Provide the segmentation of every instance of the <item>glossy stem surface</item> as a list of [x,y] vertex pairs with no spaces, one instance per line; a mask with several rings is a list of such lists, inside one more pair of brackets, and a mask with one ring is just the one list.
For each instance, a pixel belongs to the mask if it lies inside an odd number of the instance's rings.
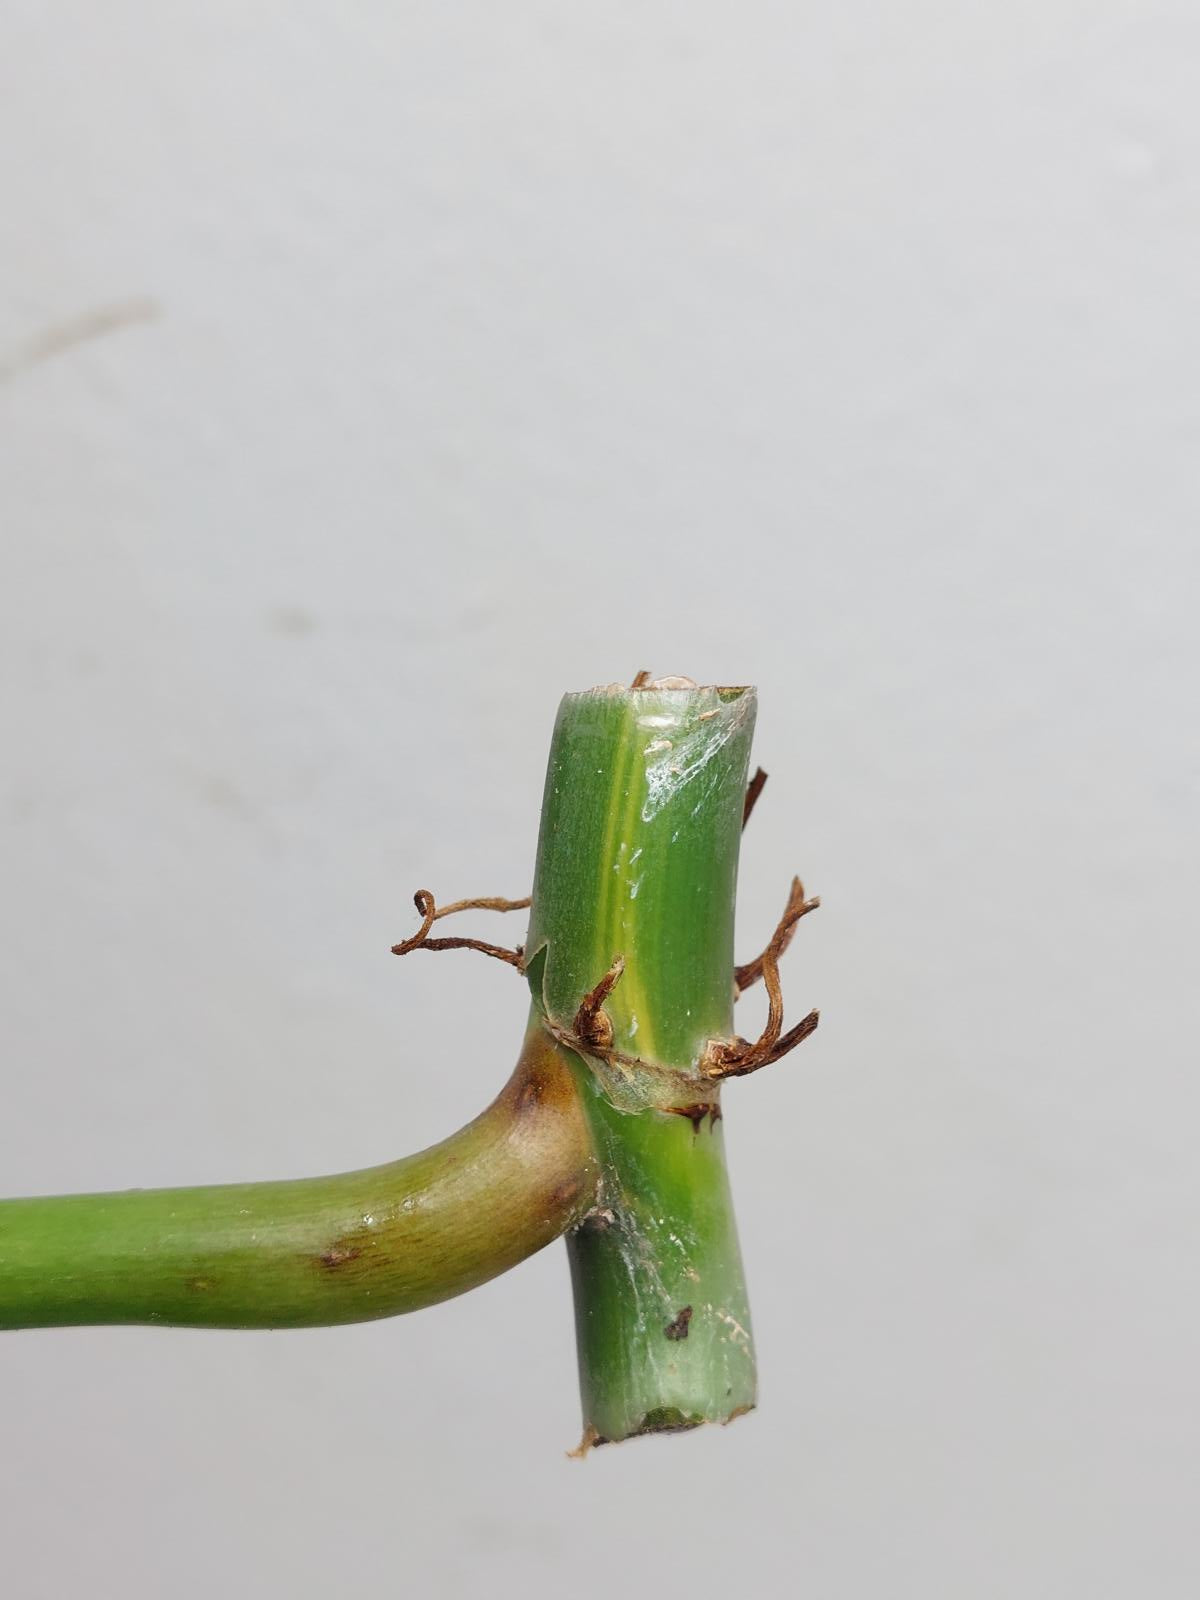
[[560,709],[547,773],[527,956],[535,1008],[560,1035],[569,1034],[580,1003],[618,956],[625,968],[602,1006],[613,1031],[609,1055],[562,1048],[574,1065],[602,1166],[598,1203],[569,1235],[586,1443],[731,1419],[756,1403],[756,1370],[747,1298],[726,1169],[718,1088],[698,1079],[695,1066],[707,1040],[733,1032],[733,925],[737,864],[755,700],[752,689],[650,688],[613,687],[565,697]]
[[531,1032],[514,1074],[492,1105],[456,1135],[422,1152],[389,1164],[333,1176],[287,1181],[0,1201],[0,1328],[80,1324],[145,1323],[244,1328],[286,1328],[362,1321],[414,1310],[463,1292],[507,1269],[559,1236],[594,1203],[597,1175],[591,1135],[571,1072],[544,1033]]

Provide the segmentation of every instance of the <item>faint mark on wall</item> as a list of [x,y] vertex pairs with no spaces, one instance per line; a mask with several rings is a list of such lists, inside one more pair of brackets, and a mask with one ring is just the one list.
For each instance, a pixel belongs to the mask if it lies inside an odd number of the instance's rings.
[[9,381],[28,369],[84,343],[118,332],[129,326],[156,321],[161,314],[161,306],[156,300],[144,296],[92,308],[52,323],[12,348],[0,353],[0,382]]
[[281,606],[269,613],[266,619],[267,625],[271,631],[284,637],[297,638],[309,635],[315,631],[318,625],[317,618],[303,608],[292,606]]
[[228,813],[248,822],[255,822],[259,819],[256,810],[247,797],[234,781],[218,773],[196,774],[196,784],[199,795],[213,808]]

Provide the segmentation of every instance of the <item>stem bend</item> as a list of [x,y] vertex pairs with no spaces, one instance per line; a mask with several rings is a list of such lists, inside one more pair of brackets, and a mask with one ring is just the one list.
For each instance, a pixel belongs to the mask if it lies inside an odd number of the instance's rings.
[[237,1328],[303,1327],[369,1320],[425,1307],[475,1287],[539,1250],[577,1222],[595,1201],[598,1171],[590,1133],[571,1073],[552,1041],[531,1030],[513,1075],[491,1107],[449,1139],[400,1161],[334,1176],[287,1181],[0,1201],[0,1328],[85,1324],[144,1323]]

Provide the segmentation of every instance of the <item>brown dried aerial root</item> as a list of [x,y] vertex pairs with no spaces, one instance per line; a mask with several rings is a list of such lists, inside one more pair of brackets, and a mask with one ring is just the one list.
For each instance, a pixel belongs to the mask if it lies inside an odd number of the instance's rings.
[[[768,994],[768,1017],[760,1037],[752,1042],[740,1037],[709,1040],[697,1064],[699,1083],[746,1075],[783,1057],[814,1032],[820,1017],[815,1009],[785,1033],[783,1029],[783,1001],[778,962],[790,944],[798,921],[821,904],[818,897],[806,898],[800,878],[794,878],[782,917],[762,954],[734,969],[736,997],[761,978]],[[614,1049],[614,1027],[604,1005],[625,971],[625,958],[618,954],[607,971],[581,1001],[569,1030],[546,1017],[547,1032],[567,1047],[625,1069],[666,1078],[677,1087],[687,1075]],[[461,900],[439,908],[431,892],[422,888],[413,897],[423,922],[415,935],[391,947],[393,955],[405,955],[414,950],[472,949],[525,971],[524,947],[510,948],[467,937],[429,937],[435,921],[465,910],[509,911],[529,908],[530,898],[479,897]],[[747,794],[747,817],[766,777],[759,768]]]
[[574,1038],[590,1053],[604,1053],[612,1050],[614,1031],[611,1019],[602,1007],[626,969],[624,957],[618,955],[602,978],[584,997],[576,1013],[573,1024]]
[[571,1051],[602,1065],[601,1081],[614,1104],[626,1107],[631,1090],[634,1105],[651,1105],[660,1110],[688,1117],[697,1131],[705,1115],[716,1121],[721,1114],[712,1080],[690,1071],[626,1053],[615,1048],[613,1021],[603,1007],[625,971],[625,957],[618,955],[596,985],[583,998],[568,1029],[544,1013],[543,1025],[552,1038]]
[[794,878],[783,915],[764,951],[750,963],[734,968],[737,995],[761,978],[768,993],[768,1015],[762,1034],[754,1043],[741,1038],[710,1041],[700,1059],[699,1070],[703,1076],[716,1079],[745,1075],[782,1058],[816,1030],[820,1015],[815,1009],[785,1033],[782,1028],[784,1011],[778,962],[790,943],[796,926],[801,918],[820,905],[819,897],[806,898],[800,878]]
[[806,898],[802,882],[798,877],[793,877],[788,899],[779,923],[764,951],[747,963],[735,966],[734,972],[735,990],[738,997],[749,987],[764,977],[764,965],[769,955],[773,953],[777,963],[789,947],[797,924],[805,915],[821,906],[819,897]]
[[759,765],[749,782],[744,799],[742,826],[744,830],[767,781],[768,773]]
[[414,903],[422,919],[422,925],[415,935],[391,947],[391,952],[396,955],[405,955],[416,949],[435,951],[464,948],[472,949],[510,964],[520,971],[524,971],[524,952],[521,946],[510,948],[467,937],[429,938],[430,931],[437,920],[462,911],[478,909],[504,912],[528,908],[531,903],[531,898],[509,899],[498,897],[482,897],[460,900],[439,908],[430,890],[420,889],[414,896]]
[[625,958],[618,954],[603,976],[583,998],[569,1028],[555,1021],[548,1014],[544,1018],[544,1027],[560,1043],[582,1055],[594,1057],[612,1065],[654,1076],[670,1075],[673,1082],[678,1076],[676,1070],[615,1049],[613,1022],[603,1006],[625,972]]

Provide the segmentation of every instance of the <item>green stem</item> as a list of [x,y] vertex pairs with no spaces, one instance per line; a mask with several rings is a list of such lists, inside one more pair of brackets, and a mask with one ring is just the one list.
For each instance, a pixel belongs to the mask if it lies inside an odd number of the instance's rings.
[[515,1072],[497,1100],[466,1128],[436,1146],[397,1162],[336,1176],[292,1181],[0,1201],[0,1328],[115,1323],[282,1328],[362,1321],[420,1308],[470,1289],[522,1260],[560,1235],[594,1203],[598,1169],[571,1074],[545,1035],[531,1033]]
[[576,1305],[586,1443],[728,1419],[755,1405],[756,1378],[747,1299],[726,1170],[717,1090],[695,1071],[706,1041],[732,1035],[734,905],[739,838],[756,699],[750,689],[612,688],[566,697],[559,712],[548,770],[527,952],[536,1010],[561,1040],[571,1036],[576,1009],[618,956],[626,966],[603,1007],[613,1027],[612,1052],[563,1051],[574,1063],[602,1167],[600,1202],[568,1238]]
[[[345,1175],[291,1182],[0,1201],[0,1328],[130,1322],[246,1327],[324,1326],[416,1309],[476,1286],[567,1231],[576,1308],[586,1442],[727,1420],[755,1404],[755,1365],[747,1301],[725,1164],[718,1085],[698,1069],[708,1041],[732,1036],[734,904],[738,850],[755,698],[752,690],[652,686],[568,695],[560,708],[548,768],[525,966],[534,999],[529,1031],[515,1074],[491,1108],[449,1140],[405,1160]],[[611,966],[613,984],[579,1011]]]

